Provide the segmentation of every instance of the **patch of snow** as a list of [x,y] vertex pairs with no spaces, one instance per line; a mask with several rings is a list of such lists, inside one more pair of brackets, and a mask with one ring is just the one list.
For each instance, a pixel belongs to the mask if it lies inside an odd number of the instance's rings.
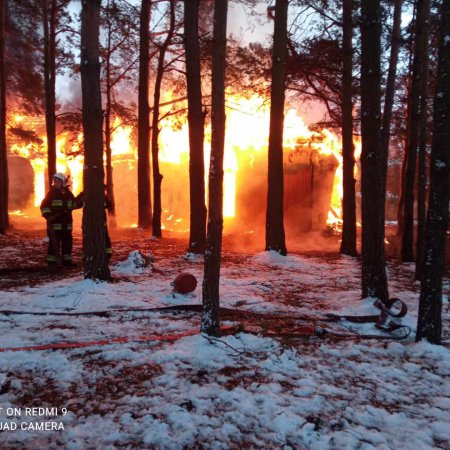
[[152,270],[152,263],[154,260],[152,255],[145,255],[138,250],[134,250],[129,254],[128,258],[124,261],[117,263],[114,268],[114,273],[121,274],[133,274],[142,273],[146,270]]
[[[136,266],[133,253],[113,269],[115,274],[131,276],[115,283],[97,283],[79,276],[0,292],[0,348],[67,342],[109,341],[108,345],[60,350],[0,352],[0,387],[6,385],[0,397],[0,408],[40,405],[68,409],[69,413],[54,419],[64,424],[64,431],[52,432],[15,430],[2,433],[2,445],[6,448],[129,448],[292,448],[317,449],[344,448],[413,448],[427,449],[438,448],[450,440],[450,350],[445,346],[435,346],[425,342],[415,343],[413,335],[403,341],[359,339],[357,333],[389,337],[375,328],[373,323],[320,322],[320,326],[348,337],[332,338],[313,336],[294,342],[244,332],[212,340],[200,334],[180,336],[200,330],[201,316],[197,311],[169,311],[156,308],[188,304],[201,305],[201,289],[187,295],[172,294],[171,281],[186,268],[202,283],[204,269],[179,255],[158,259],[153,271]],[[371,298],[360,299],[360,264],[357,259],[337,256],[328,260],[292,254],[284,257],[275,252],[262,252],[222,264],[220,285],[221,306],[271,315],[287,315],[295,323],[301,315],[323,316],[327,313],[342,315],[373,315],[379,313]],[[418,290],[414,283],[406,285],[402,278],[411,278],[412,266],[399,265],[388,269],[391,295],[405,301],[409,310],[401,322],[414,330],[417,320]],[[444,330],[448,336],[449,310],[444,307]],[[19,423],[24,417],[2,418],[0,422],[13,421]],[[118,343],[111,340],[128,337],[130,342]],[[180,339],[168,341],[164,337],[178,334]],[[10,314],[5,310],[16,310],[27,314]],[[139,341],[142,336],[153,336],[153,340]],[[222,325],[234,325],[235,321],[225,321]],[[446,293],[450,285],[446,279],[444,287]],[[43,311],[48,315],[32,315]]]

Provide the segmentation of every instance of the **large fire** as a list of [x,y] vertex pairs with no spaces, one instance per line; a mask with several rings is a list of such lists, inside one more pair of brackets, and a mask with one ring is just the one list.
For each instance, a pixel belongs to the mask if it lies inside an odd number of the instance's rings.
[[[269,107],[261,98],[254,96],[250,98],[228,96],[227,101],[226,137],[224,161],[224,190],[223,213],[225,218],[230,219],[236,217],[237,177],[244,168],[243,160],[252,161],[266,153],[269,133]],[[342,166],[341,141],[339,137],[329,130],[323,129],[320,133],[310,130],[295,109],[286,111],[284,129],[284,146],[285,152],[293,150],[301,144],[307,142],[308,147],[322,155],[333,155],[337,159],[338,165],[335,175],[329,208],[327,224],[335,224],[341,222],[342,180]],[[188,167],[189,150],[188,143],[188,125],[186,121],[180,124],[174,116],[169,115],[160,122],[160,161],[169,165]],[[29,159],[34,173],[34,194],[33,207],[37,216],[37,209],[46,192],[46,142],[43,136],[41,145],[34,143],[25,145],[15,144],[11,146],[11,153]],[[83,158],[77,150],[82,139],[80,134],[78,142],[70,143],[67,133],[61,133],[57,139],[57,170],[70,175],[72,190],[77,195],[82,189]],[[119,119],[114,119],[111,145],[114,170],[118,163],[126,162],[130,170],[136,170],[136,146],[132,138],[132,126],[120,125]],[[182,217],[177,217],[163,204],[164,211],[163,220],[163,229],[173,229],[176,224],[178,230],[187,230]],[[207,188],[211,138],[210,126],[205,128],[205,184]],[[118,220],[119,225],[130,226],[135,219],[128,216],[126,222]],[[360,144],[355,142],[355,155],[359,156]],[[78,156],[67,158],[66,151]],[[16,116],[16,122],[25,120],[22,116]],[[131,187],[136,190],[136,180]]]

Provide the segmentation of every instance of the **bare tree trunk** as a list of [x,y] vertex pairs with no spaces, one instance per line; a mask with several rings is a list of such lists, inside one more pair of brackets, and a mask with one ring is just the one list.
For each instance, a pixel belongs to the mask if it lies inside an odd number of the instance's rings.
[[106,190],[108,199],[110,202],[110,206],[108,209],[108,214],[110,221],[110,225],[114,228],[116,225],[116,221],[115,202],[114,191],[113,172],[112,161],[111,138],[112,136],[111,125],[112,83],[111,78],[111,34],[114,32],[111,25],[109,17],[110,12],[109,10],[110,6],[108,1],[107,10],[107,41],[106,58],[105,71],[106,97],[104,119],[105,146],[106,164]]
[[383,158],[381,146],[381,72],[380,68],[381,48],[381,13],[380,0],[361,0],[361,45],[362,49],[361,60],[361,118],[362,148],[361,161],[362,171],[361,180],[362,202],[362,297],[376,297],[383,301],[388,300],[388,290],[385,266],[384,237],[384,201],[382,185],[383,179]]
[[354,168],[355,164],[353,138],[353,117],[352,86],[353,51],[352,40],[352,30],[353,32],[352,20],[353,0],[343,0],[343,56],[342,89],[342,139],[343,147],[342,151],[343,155],[343,222],[342,237],[340,253],[352,256],[357,256],[356,241],[356,209]]
[[44,33],[44,78],[45,100],[45,112],[47,143],[47,152],[48,156],[47,171],[49,186],[51,185],[53,176],[56,172],[56,78],[56,28],[57,0],[42,0],[43,27]]
[[[427,25],[424,30],[423,45],[423,61],[421,77],[421,93],[420,106],[419,129],[418,173],[417,215],[417,221],[416,256],[415,279],[421,280],[424,261],[425,257],[426,223],[426,196],[427,174],[427,133],[428,111],[428,81],[429,59],[428,55],[429,49],[429,31]],[[428,8],[428,17],[430,12]]]
[[206,247],[204,265],[204,275],[202,296],[203,308],[201,331],[209,335],[220,336],[219,301],[219,291],[221,256],[223,220],[223,168],[226,114],[225,113],[225,84],[226,52],[227,36],[226,38],[228,0],[215,0],[213,41],[212,50],[212,113],[211,126],[212,130],[211,145],[211,155],[209,175],[209,182],[208,221]]
[[426,254],[422,278],[416,341],[424,338],[435,344],[441,344],[442,324],[442,281],[445,265],[445,258],[446,238],[448,227],[448,220],[450,161],[450,85],[449,81],[450,67],[450,44],[448,36],[450,35],[450,0],[443,0],[441,8],[441,24],[439,45],[438,74],[436,94],[434,102],[434,130],[430,171],[430,186],[429,205],[426,229]]
[[284,195],[283,162],[283,141],[285,86],[286,74],[287,39],[287,22],[288,0],[276,0],[273,48],[272,55],[272,74],[269,140],[268,151],[268,187],[266,221],[266,251],[274,250],[283,255],[287,254],[283,219],[284,213],[283,199]]
[[401,36],[401,16],[403,0],[395,0],[393,25],[391,37],[391,50],[389,62],[388,76],[387,80],[383,115],[382,122],[381,140],[382,156],[382,163],[381,163],[383,179],[382,184],[384,198],[386,194],[387,164],[389,153],[390,133],[392,117],[392,113],[395,91],[395,87],[397,70],[398,58]]
[[[395,0],[394,7],[394,14],[391,38],[391,47],[385,97],[382,121],[381,138],[381,159],[382,181],[382,195],[384,199],[386,198],[387,180],[387,173],[389,153],[391,124],[392,120],[392,113],[395,93],[396,77],[397,73],[398,57],[401,39],[401,26],[402,0]],[[398,231],[403,230],[403,214],[398,215],[399,223]],[[383,223],[385,223],[385,205],[382,210],[383,216]],[[399,212],[402,208],[399,204],[398,210]],[[403,195],[401,200],[403,205]]]
[[150,182],[150,127],[149,122],[150,118],[149,95],[149,64],[150,60],[149,53],[150,38],[149,33],[149,28],[151,13],[152,0],[142,0],[140,19],[140,37],[139,60],[139,77],[138,110],[138,227],[146,229],[151,227],[152,220]]
[[111,138],[112,134],[111,127],[111,89],[107,87],[104,123],[105,144],[106,166],[106,189],[107,197],[111,205],[108,209],[108,214],[111,226],[116,227],[115,200],[114,191],[112,159]]
[[[403,163],[401,169],[401,186],[397,212],[397,235],[401,240],[404,230],[404,203],[403,186],[405,185],[406,169],[406,150],[408,147],[408,141],[410,133],[410,121],[406,120],[406,129],[404,138],[405,144],[405,148],[403,158]],[[413,36],[414,30],[411,30],[409,34],[408,45],[408,67],[406,88],[408,101],[407,102],[407,107],[406,116],[407,118],[411,116],[411,85],[413,61],[413,48],[414,42]],[[412,23],[416,22],[417,8],[415,2],[413,5],[413,16],[411,22]]]
[[159,49],[158,63],[155,83],[153,108],[152,131],[151,137],[152,157],[154,200],[153,209],[152,232],[153,236],[160,238],[162,237],[161,220],[162,209],[161,192],[161,186],[163,177],[159,168],[159,145],[158,141],[159,137],[159,112],[160,106],[161,86],[164,73],[165,57],[167,49],[171,42],[173,37],[175,26],[175,2],[170,1],[170,24],[166,39]]
[[83,179],[84,185],[83,232],[83,250],[84,274],[85,278],[104,280],[110,280],[111,277],[107,261],[106,246],[106,229],[104,221],[104,195],[103,142],[102,127],[103,123],[101,99],[99,49],[99,28],[100,6],[101,0],[83,0],[81,15],[81,61],[80,66],[82,94],[82,119],[83,123],[85,156]]
[[8,174],[7,149],[6,140],[6,81],[5,58],[5,40],[6,18],[6,0],[1,0],[0,5],[0,234],[5,234],[9,227],[8,204],[9,179]]
[[206,231],[206,214],[204,172],[204,116],[202,110],[202,99],[199,42],[198,30],[199,0],[185,0],[184,11],[184,42],[186,57],[186,76],[187,88],[190,155],[189,173],[190,185],[190,223],[189,252],[200,254],[205,251]]
[[403,208],[404,224],[402,238],[402,249],[401,253],[403,261],[414,261],[414,189],[416,178],[416,166],[420,113],[421,79],[421,72],[423,64],[424,52],[424,41],[427,37],[426,29],[428,26],[428,20],[430,8],[430,0],[417,0],[417,15],[415,27],[415,37],[414,54],[410,95],[411,95],[411,107],[408,119],[410,126],[405,158],[405,179],[402,187],[404,203]]

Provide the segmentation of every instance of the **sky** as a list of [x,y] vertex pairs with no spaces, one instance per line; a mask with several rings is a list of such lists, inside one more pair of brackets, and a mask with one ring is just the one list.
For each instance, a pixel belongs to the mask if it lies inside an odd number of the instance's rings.
[[[272,24],[267,18],[265,11],[266,7],[265,3],[258,5],[255,10],[260,16],[257,17],[251,14],[252,9],[239,3],[230,2],[228,17],[228,34],[240,39],[244,42],[267,42],[270,38],[272,31]],[[58,75],[56,79],[56,89],[58,97],[63,103],[80,102],[80,81],[78,76],[74,78],[67,75]],[[71,14],[75,17],[80,13],[80,2],[72,2],[69,7]],[[128,3],[139,7],[140,2],[136,0],[132,0]],[[152,20],[157,20],[154,15]],[[136,102],[137,100],[137,91],[136,93]]]

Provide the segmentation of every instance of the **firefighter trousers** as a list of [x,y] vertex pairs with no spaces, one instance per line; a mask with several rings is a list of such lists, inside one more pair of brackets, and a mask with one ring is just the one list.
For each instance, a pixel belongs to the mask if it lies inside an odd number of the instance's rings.
[[47,260],[49,264],[55,264],[59,261],[61,261],[63,265],[72,263],[72,230],[62,229],[64,230],[54,230],[48,231],[49,242],[48,247],[48,253]]

